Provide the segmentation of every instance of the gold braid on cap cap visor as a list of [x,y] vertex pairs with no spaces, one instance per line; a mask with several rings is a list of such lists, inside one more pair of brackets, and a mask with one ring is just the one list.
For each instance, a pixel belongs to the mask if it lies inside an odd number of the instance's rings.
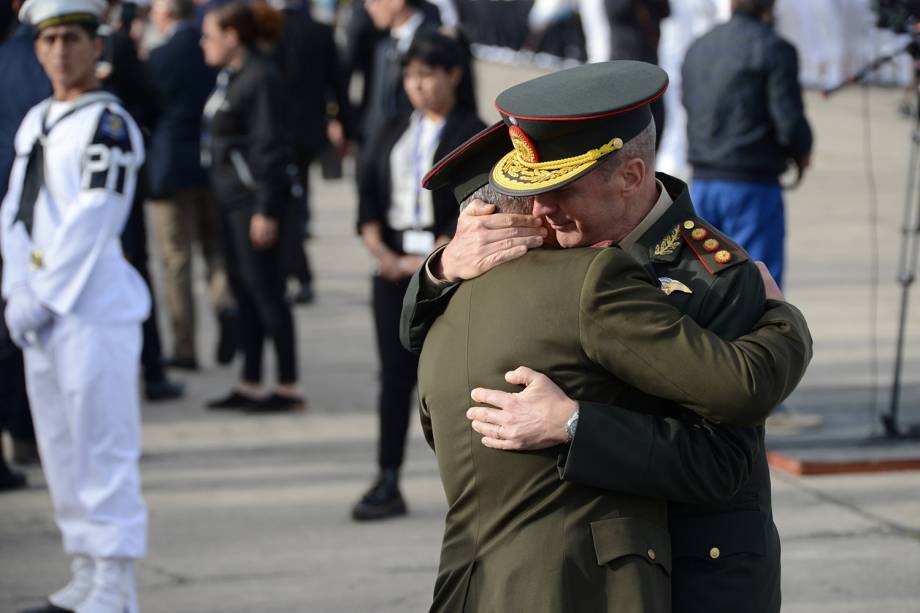
[[80,24],[88,24],[90,25],[97,24],[99,20],[98,16],[89,12],[79,12],[55,16],[43,20],[34,26],[36,31],[40,31],[50,27],[65,25]]
[[509,189],[536,189],[555,185],[586,170],[597,163],[599,159],[622,148],[624,143],[621,138],[615,137],[605,144],[578,156],[542,162],[527,162],[522,159],[517,151],[513,150],[504,156],[494,167],[492,173],[493,180],[500,186]]

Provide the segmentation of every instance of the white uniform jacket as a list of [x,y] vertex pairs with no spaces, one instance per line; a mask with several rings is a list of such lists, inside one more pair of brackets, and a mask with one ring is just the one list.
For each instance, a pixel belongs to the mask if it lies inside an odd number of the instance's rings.
[[[41,303],[59,317],[73,314],[92,322],[123,323],[144,321],[150,311],[150,296],[142,278],[124,258],[120,243],[120,235],[131,209],[138,171],[144,159],[143,139],[135,123],[113,95],[97,92],[83,95],[75,101],[63,102],[47,99],[31,109],[23,120],[15,139],[16,159],[11,172],[9,188],[0,210],[0,245],[4,261],[3,296],[7,298],[27,285]],[[29,155],[35,142],[43,134],[43,125],[46,132],[44,139],[44,182],[35,205],[31,237],[17,216]]]

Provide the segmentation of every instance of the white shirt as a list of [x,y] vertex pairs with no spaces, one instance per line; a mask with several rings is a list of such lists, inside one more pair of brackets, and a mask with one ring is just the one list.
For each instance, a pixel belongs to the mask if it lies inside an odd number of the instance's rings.
[[[9,190],[0,209],[0,246],[4,261],[2,293],[5,298],[27,286],[42,304],[59,316],[75,314],[90,320],[113,322],[141,322],[149,313],[150,299],[146,285],[121,252],[120,235],[132,207],[137,171],[144,159],[143,141],[137,126],[124,109],[108,94],[90,93],[70,102],[43,101],[31,109],[22,122],[15,138],[16,158],[10,175]],[[31,237],[22,222],[16,220],[28,159],[33,145],[42,133],[42,121],[49,130],[44,140],[44,183],[35,203]]]
[[396,46],[399,53],[405,53],[409,48],[414,38],[416,32],[424,21],[424,17],[421,12],[417,11],[406,22],[401,25],[390,30],[390,34],[396,41]]
[[433,166],[435,153],[439,144],[445,120],[435,122],[416,111],[412,114],[408,127],[393,147],[390,157],[391,194],[390,207],[388,213],[388,225],[395,230],[418,229],[432,226],[434,222],[434,209],[431,191],[421,188],[421,182],[427,170]]

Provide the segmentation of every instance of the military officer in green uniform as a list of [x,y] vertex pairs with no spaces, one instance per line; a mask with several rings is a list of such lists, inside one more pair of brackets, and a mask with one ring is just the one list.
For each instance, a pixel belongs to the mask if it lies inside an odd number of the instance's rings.
[[[713,424],[717,421],[754,424],[794,387],[810,358],[810,337],[795,309],[772,302],[759,330],[753,370],[748,371],[726,354],[714,360],[686,319],[671,320],[635,283],[650,272],[662,289],[652,292],[731,339],[751,327],[763,311],[763,288],[758,271],[738,248],[693,215],[684,185],[663,175],[652,176],[654,133],[644,104],[662,91],[667,78],[655,67],[633,63],[611,63],[566,71],[511,89],[497,99],[512,141],[494,126],[446,158],[428,177],[429,184],[446,179],[467,189],[474,184],[469,160],[499,160],[490,174],[493,187],[506,193],[534,195],[563,246],[584,246],[605,235],[625,246],[638,263],[618,248],[534,253],[470,283],[437,286],[423,279],[407,297],[406,341],[418,348],[435,314],[447,309],[428,334],[419,374],[423,424],[438,456],[450,508],[433,610],[655,610],[663,604],[650,595],[660,588],[636,568],[670,570],[670,552],[653,502],[638,495],[697,504],[671,508],[669,526],[691,536],[684,549],[693,557],[711,536],[724,545],[724,563],[695,570],[700,560],[683,560],[677,550],[674,569],[675,611],[762,610],[778,602],[778,549],[769,509],[769,479],[762,480],[762,430]],[[570,447],[505,458],[472,440],[455,404],[472,385],[511,389],[500,374],[522,363],[551,374],[580,405],[554,389],[572,414],[577,406],[581,424]],[[606,218],[576,205],[606,190],[634,207],[632,213],[613,202]],[[566,479],[619,492],[598,498],[596,490],[551,483],[557,455]],[[501,423],[478,424],[495,446],[502,447]],[[738,554],[755,554],[769,561],[756,566],[738,564]],[[531,239],[497,230],[505,248]],[[773,566],[777,572],[764,580],[744,576]],[[685,403],[705,420],[654,396]],[[707,550],[708,562],[723,556],[714,545]],[[596,568],[583,566],[585,554],[594,555]],[[551,434],[566,441],[565,423]],[[495,216],[496,227],[516,218]],[[598,366],[613,372],[615,378],[597,373]],[[490,141],[501,149],[489,157]],[[742,607],[734,597],[746,590]],[[721,399],[703,397],[718,390]],[[683,545],[673,534],[675,550]]]

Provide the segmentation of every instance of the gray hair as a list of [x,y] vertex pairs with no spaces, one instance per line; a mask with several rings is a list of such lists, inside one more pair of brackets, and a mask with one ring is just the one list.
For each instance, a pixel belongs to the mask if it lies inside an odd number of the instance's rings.
[[505,213],[531,214],[533,207],[533,196],[511,196],[500,193],[488,183],[478,189],[460,203],[460,210],[462,211],[475,199],[479,199],[486,203],[496,205],[496,212]]
[[601,160],[598,165],[597,171],[603,174],[605,178],[608,178],[627,161],[638,158],[644,162],[647,171],[654,171],[656,154],[655,148],[657,132],[654,120],[650,121],[647,127],[634,137],[625,143],[621,149]]

